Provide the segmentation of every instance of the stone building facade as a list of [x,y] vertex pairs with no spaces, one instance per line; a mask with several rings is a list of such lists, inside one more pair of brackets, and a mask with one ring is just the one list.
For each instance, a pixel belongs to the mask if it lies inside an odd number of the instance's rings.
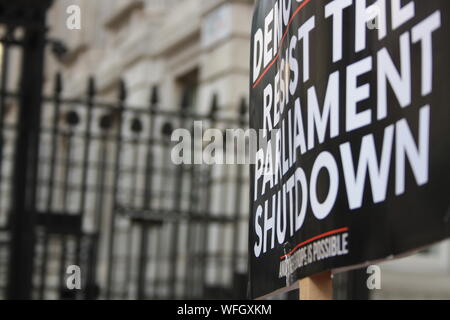
[[[127,85],[128,95],[127,104],[147,106],[149,87],[158,86],[161,98],[160,105],[167,110],[177,110],[185,93],[189,93],[189,104],[199,114],[209,114],[212,96],[217,96],[220,113],[224,115],[236,113],[243,98],[248,99],[249,83],[249,63],[251,19],[255,0],[57,0],[51,10],[49,18],[51,38],[62,40],[69,50],[59,58],[49,50],[48,54],[46,91],[51,92],[52,85],[51,76],[58,71],[63,71],[65,87],[64,95],[69,97],[81,95],[85,90],[87,78],[93,74],[97,81],[97,91],[104,99],[114,99],[119,82],[122,78]],[[450,247],[448,242],[418,255],[402,260],[381,265],[382,271],[382,289],[373,292],[372,298],[450,298]],[[81,30],[69,30],[66,25],[68,14],[65,9],[74,4],[81,8]],[[246,273],[246,224],[244,215],[240,229],[241,234],[239,270]],[[243,212],[247,212],[247,194],[242,198]],[[215,281],[213,265],[209,271],[211,283]],[[218,210],[225,205],[217,200],[214,205]],[[224,282],[231,281],[226,276]],[[129,298],[136,297],[130,293]]]
[[[88,77],[93,76],[96,81],[96,97],[104,101],[116,101],[118,89],[121,82],[125,83],[127,93],[126,104],[138,108],[148,108],[150,88],[158,88],[158,108],[164,112],[179,111],[182,104],[188,104],[189,110],[201,116],[210,114],[212,101],[218,106],[217,116],[222,118],[238,116],[243,101],[248,101],[250,29],[253,1],[247,0],[95,0],[63,0],[55,2],[49,14],[50,41],[57,41],[65,46],[64,51],[55,54],[54,46],[48,46],[45,89],[48,96],[52,94],[54,73],[61,72],[64,82],[63,97],[69,99],[85,96]],[[234,272],[244,276],[247,268],[246,245],[248,206],[248,170],[243,170],[241,182],[239,240],[236,248],[230,247],[236,237],[231,230],[212,225],[207,232],[211,234],[206,249],[211,257],[204,270],[206,284],[212,291],[201,295],[221,296],[219,290],[237,281]],[[132,266],[121,265],[115,269],[113,297],[137,298],[137,262],[140,243],[139,232],[125,220],[117,220],[116,260],[133,260]],[[233,192],[238,174],[234,166],[216,166],[212,173],[214,181],[211,188],[211,214],[223,212],[232,216],[236,210]],[[149,281],[160,281],[151,278],[177,278],[181,284],[175,288],[175,293],[169,295],[168,288],[161,286],[155,293],[149,284],[148,296],[181,298],[188,284],[186,270],[175,268],[176,276],[170,274],[171,257],[159,258],[159,265],[147,263]],[[109,225],[110,213],[114,209],[107,204],[112,203],[110,195],[103,199],[105,215],[101,223],[105,227],[101,237],[99,254],[98,281],[101,288],[107,286]],[[71,30],[66,24],[69,15],[67,8],[74,5],[80,8],[81,30]],[[156,172],[154,184],[159,191],[176,190],[176,183],[168,181],[162,172]],[[157,237],[164,238],[163,242],[171,242],[164,237],[175,231],[170,226],[152,234],[148,240],[150,254]],[[85,229],[90,230],[96,209],[96,199],[88,197],[87,206],[90,213],[86,216]],[[224,271],[220,265],[230,263],[231,250],[238,250],[236,270]],[[143,190],[144,178],[129,179],[125,177],[121,183],[124,188],[130,189],[135,182]],[[132,167],[135,160],[133,151],[123,150],[122,164]],[[190,237],[182,224],[179,231],[180,246],[184,245],[181,241]],[[176,264],[187,264],[188,256],[179,256]],[[122,192],[123,203],[127,203],[127,192]],[[156,127],[163,127],[163,120],[157,120]],[[161,198],[158,202],[163,207],[166,202]],[[51,121],[52,113],[45,116]],[[239,284],[245,288],[245,280]],[[110,150],[113,158],[113,146]]]

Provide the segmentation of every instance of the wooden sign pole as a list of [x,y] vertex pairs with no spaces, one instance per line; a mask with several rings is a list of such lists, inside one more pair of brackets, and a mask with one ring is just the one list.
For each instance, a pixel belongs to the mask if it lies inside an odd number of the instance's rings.
[[332,300],[333,296],[333,290],[331,272],[326,272],[303,279],[299,281],[299,300]]

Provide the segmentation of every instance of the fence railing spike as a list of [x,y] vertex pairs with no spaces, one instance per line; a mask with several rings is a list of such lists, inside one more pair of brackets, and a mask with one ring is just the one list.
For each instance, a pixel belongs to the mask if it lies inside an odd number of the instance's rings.
[[241,100],[239,110],[241,116],[245,116],[247,112],[248,108],[247,103],[247,101],[245,97],[241,98]]
[[90,98],[94,97],[96,93],[96,89],[95,78],[92,76],[90,76],[88,80],[88,84],[87,93],[89,98]]
[[54,88],[55,94],[59,94],[58,95],[62,92],[63,88],[63,84],[62,75],[59,71],[57,74],[56,72],[55,79]]
[[122,78],[119,82],[119,100],[122,102],[126,100],[127,96],[127,89],[125,81]]
[[156,109],[157,106],[159,102],[159,91],[158,86],[154,85],[153,87],[152,85],[150,96],[150,105],[152,110]]
[[217,92],[216,94],[215,92],[212,97],[210,112],[210,116],[213,117],[215,117],[219,109],[218,98]]

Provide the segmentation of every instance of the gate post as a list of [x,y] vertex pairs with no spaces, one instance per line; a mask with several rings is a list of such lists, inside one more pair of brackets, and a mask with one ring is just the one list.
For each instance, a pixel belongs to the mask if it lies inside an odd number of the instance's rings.
[[0,23],[24,28],[24,37],[20,42],[22,53],[20,88],[19,109],[14,161],[12,199],[10,221],[10,242],[7,299],[32,299],[32,289],[36,216],[36,193],[40,126],[44,64],[44,53],[46,38],[46,13],[53,0],[42,0],[38,1],[30,0],[0,0]]

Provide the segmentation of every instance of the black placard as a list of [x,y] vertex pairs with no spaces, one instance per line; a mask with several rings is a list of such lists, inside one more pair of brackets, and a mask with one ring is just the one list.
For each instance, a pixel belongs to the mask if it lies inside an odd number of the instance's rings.
[[449,60],[450,56],[450,2],[446,0],[380,0],[376,1],[354,0],[260,0],[255,10],[252,31],[250,92],[251,96],[250,117],[251,128],[260,131],[255,162],[251,167],[251,207],[249,239],[251,297],[260,297],[287,286],[299,279],[321,272],[389,258],[441,241],[450,236],[450,116],[449,112],[450,78]]

